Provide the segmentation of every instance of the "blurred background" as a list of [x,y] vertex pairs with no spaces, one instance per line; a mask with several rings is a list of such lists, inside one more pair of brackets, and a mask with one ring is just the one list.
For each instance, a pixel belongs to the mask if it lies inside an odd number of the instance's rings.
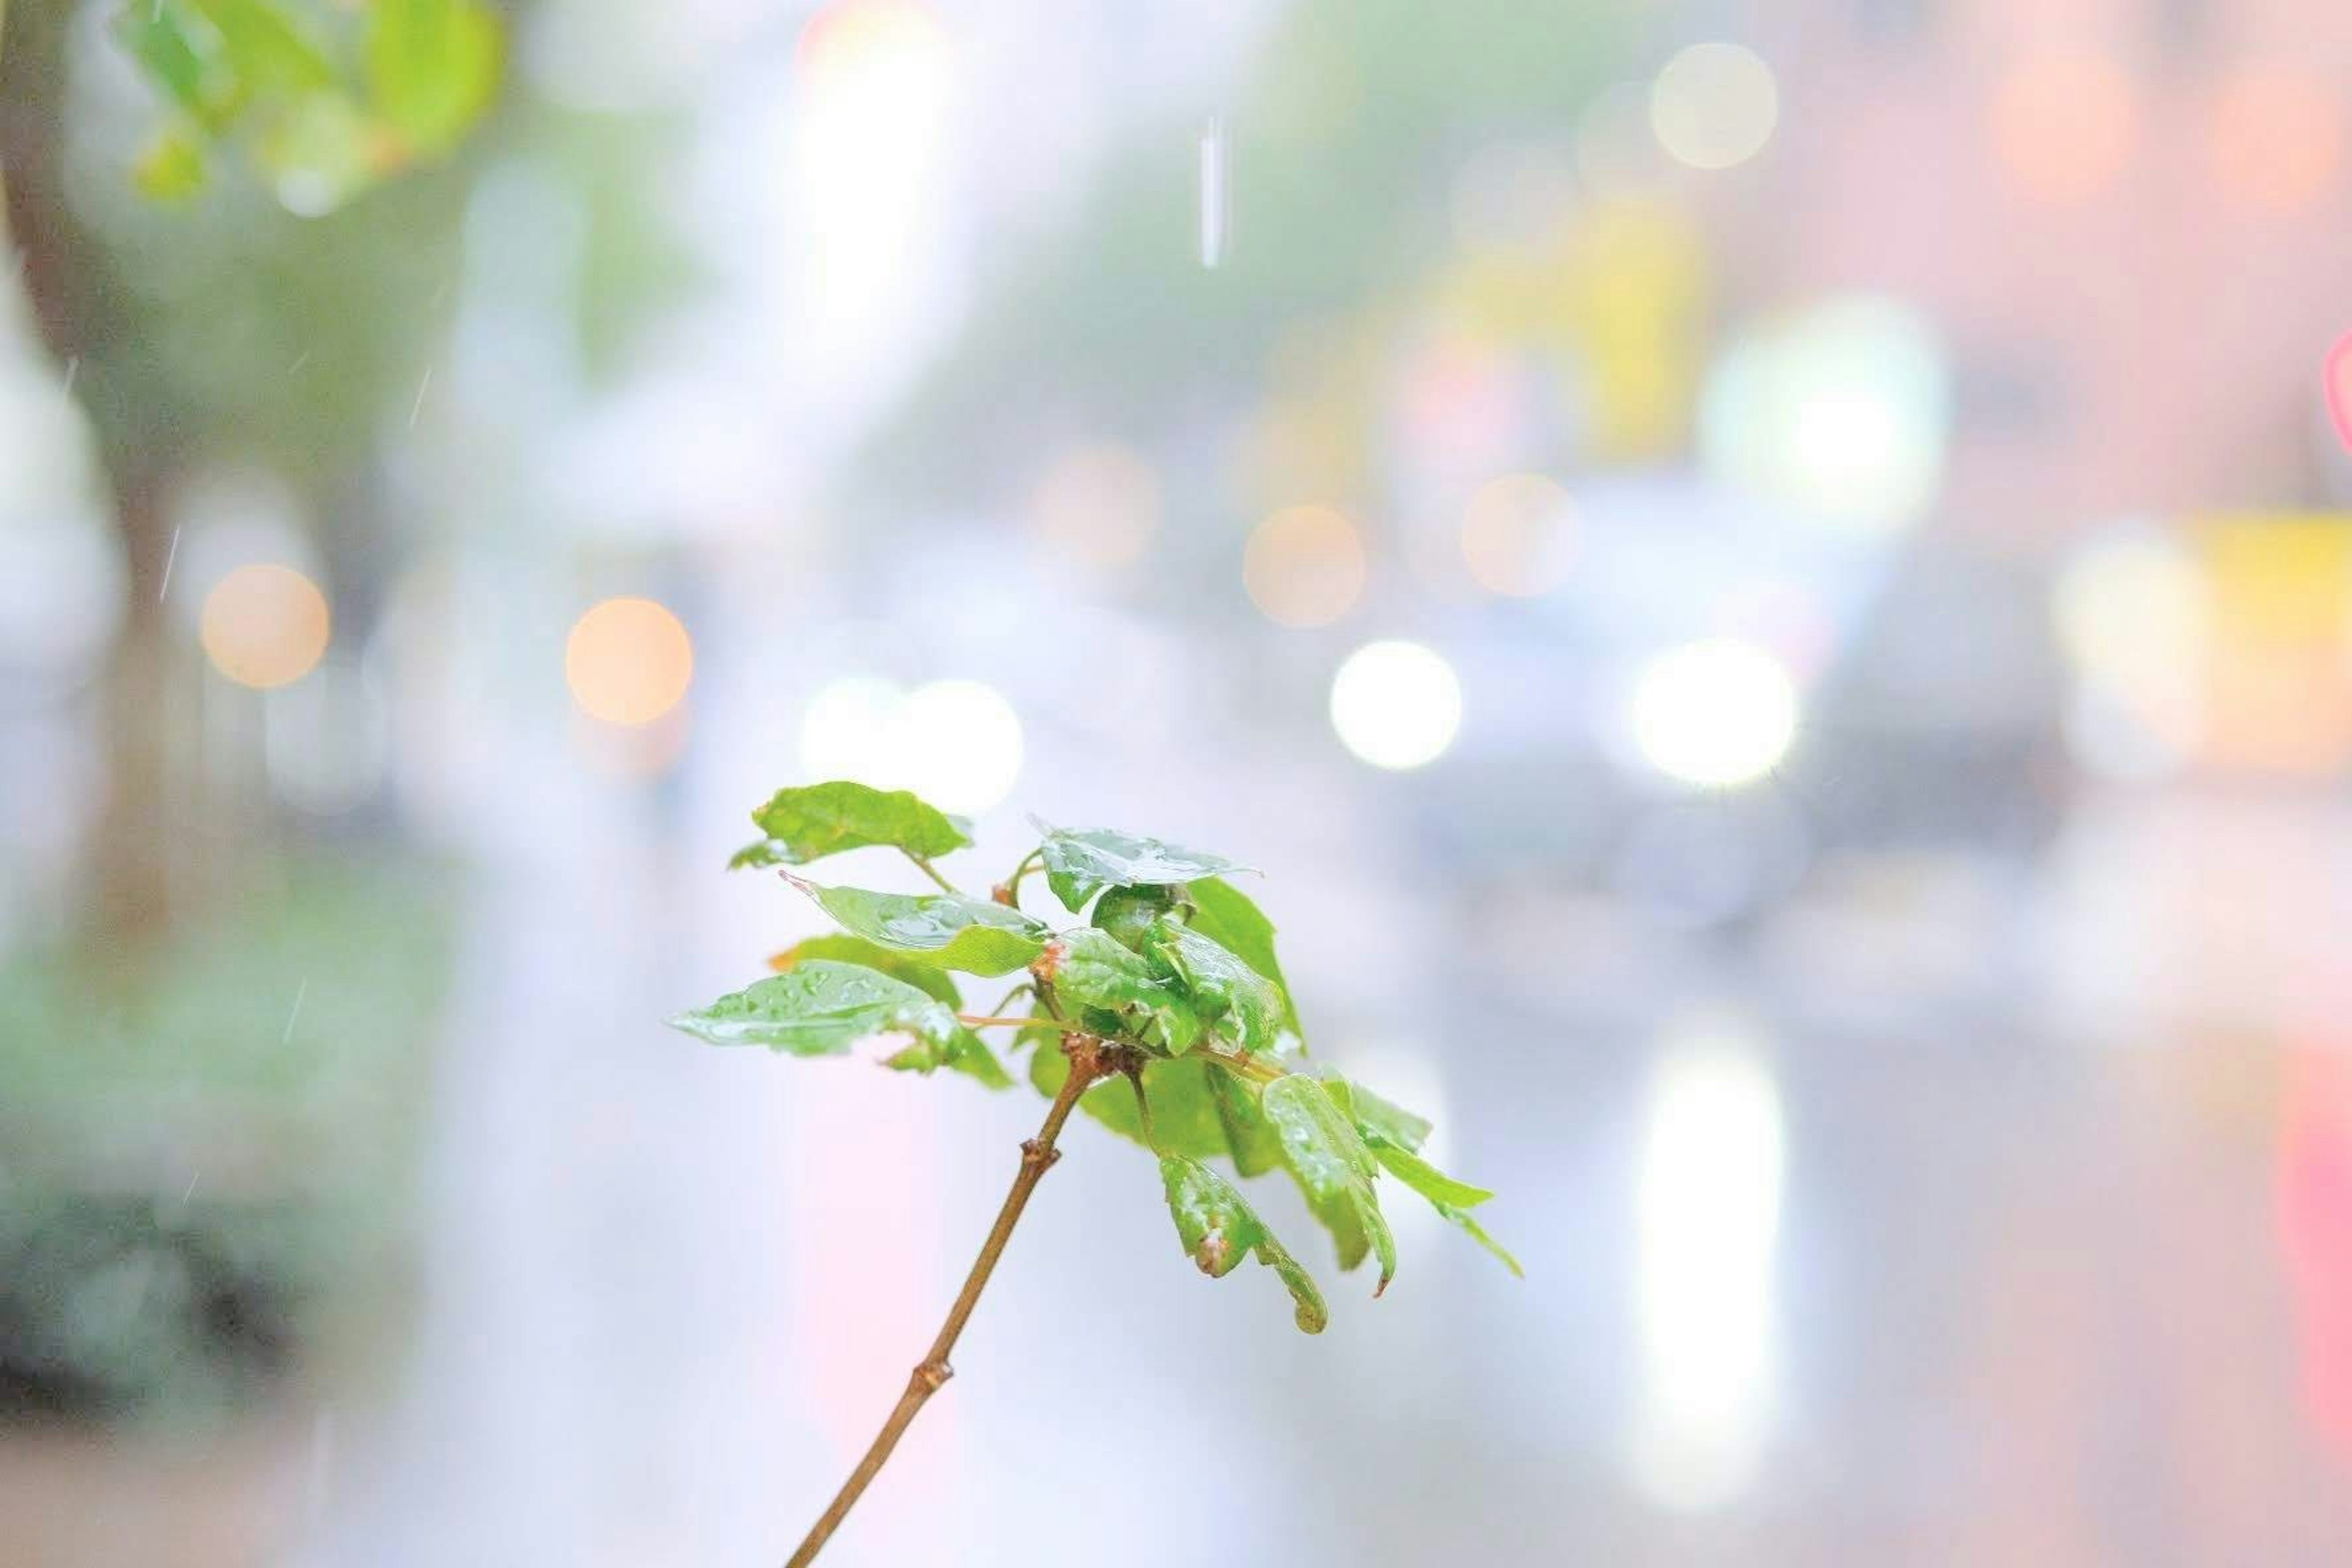
[[[1028,847],[1024,815],[1152,832],[1256,864],[1318,1053],[1436,1118],[1439,1162],[1503,1194],[1485,1213],[1527,1281],[1399,1205],[1405,1271],[1376,1304],[1278,1192],[1265,1208],[1333,1296],[1330,1331],[1301,1339],[1270,1275],[1202,1281],[1174,1243],[1148,1160],[1081,1124],[926,1413],[827,1563],[2344,1563],[2352,1542],[2352,464],[2329,427],[2320,366],[2352,314],[2352,12],[2325,0],[1231,0],[1226,4],[536,0],[496,14],[428,4],[464,79],[373,79],[400,136],[358,116],[257,0],[8,0],[0,37],[0,165],[10,226],[0,356],[0,1563],[712,1565],[781,1559],[860,1451],[939,1320],[1039,1114],[1034,1096],[701,1047],[658,1020],[742,984],[822,917],[770,879],[722,875],[749,807],[780,784],[855,775],[982,817],[958,880],[984,887]],[[362,7],[282,5],[331,60]],[[884,858],[841,877],[914,887]]]

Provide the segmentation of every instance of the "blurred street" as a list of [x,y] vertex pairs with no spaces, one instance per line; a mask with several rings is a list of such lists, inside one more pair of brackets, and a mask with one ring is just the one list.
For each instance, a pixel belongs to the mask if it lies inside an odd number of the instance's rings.
[[[1038,1093],[697,1042],[664,1021],[744,986],[828,917],[771,873],[723,870],[771,791],[835,777],[914,792],[977,826],[942,873],[983,896],[1052,825],[1150,833],[1251,866],[1313,1054],[1433,1120],[1429,1161],[1498,1194],[1478,1215],[1526,1266],[1517,1280],[1420,1204],[1391,1205],[1404,1266],[1378,1301],[1278,1180],[1248,1190],[1329,1299],[1328,1330],[1302,1337],[1272,1270],[1203,1279],[1176,1237],[1152,1161],[1081,1115],[924,1415],[824,1557],[826,1564],[2343,1563],[2352,1558],[2352,12],[2319,1],[1658,4],[1244,0],[1230,5],[408,0],[9,0],[0,17],[0,184],[16,272],[0,287],[0,1568],[661,1568],[780,1562],[851,1467],[924,1352],[1045,1110]],[[930,892],[916,868],[874,847],[812,868],[815,881]],[[961,983],[979,1014],[1021,976]]]

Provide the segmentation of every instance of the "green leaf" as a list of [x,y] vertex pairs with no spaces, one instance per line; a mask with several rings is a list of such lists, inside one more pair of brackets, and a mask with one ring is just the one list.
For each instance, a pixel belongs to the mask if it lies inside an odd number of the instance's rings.
[[824,959],[862,964],[912,985],[951,1008],[961,1005],[960,990],[951,976],[938,967],[904,952],[845,932],[812,937],[769,959],[770,967],[782,973],[810,959]]
[[218,32],[175,0],[163,4],[131,4],[119,12],[118,27],[128,50],[160,90],[205,127],[215,131],[224,129],[236,111],[241,84],[226,58]]
[[499,82],[503,40],[498,15],[477,0],[375,0],[366,43],[366,71],[375,110],[414,154],[439,155],[452,150],[490,105]]
[[141,157],[133,172],[135,183],[141,193],[154,201],[169,204],[183,203],[199,193],[207,182],[208,171],[205,144],[194,132],[175,128],[160,136]]
[[1217,942],[1162,916],[1145,937],[1145,955],[1182,988],[1205,1026],[1247,1052],[1270,1051],[1276,1046],[1284,1008],[1283,997],[1275,985]]
[[726,868],[730,870],[770,868],[791,864],[776,841],[763,838],[744,846],[730,856]]
[[[1464,1231],[1520,1279],[1525,1272],[1517,1258],[1493,1238],[1467,1211],[1489,1200],[1495,1194],[1441,1172],[1414,1153],[1375,1138],[1370,1142],[1379,1164],[1429,1202],[1440,1215]],[[1364,1091],[1358,1086],[1360,1100]]]
[[326,53],[285,10],[264,0],[190,0],[219,34],[226,60],[246,92],[297,95],[331,91],[337,86],[334,68]]
[[1318,1218],[1332,1231],[1344,1269],[1360,1263],[1367,1247],[1379,1258],[1381,1271],[1374,1291],[1379,1295],[1396,1272],[1394,1240],[1381,1214],[1372,1183],[1380,1168],[1353,1122],[1318,1081],[1300,1074],[1289,1074],[1265,1086],[1261,1094],[1260,1106],[1279,1138],[1284,1158]]
[[[1154,1140],[1146,1141],[1133,1085],[1118,1075],[1091,1087],[1078,1102],[1081,1110],[1113,1133],[1160,1152],[1204,1158],[1227,1153],[1231,1148],[1211,1089],[1215,1077],[1227,1076],[1198,1058],[1151,1059],[1142,1067],[1143,1090],[1151,1106]],[[1030,1061],[1030,1079],[1039,1092],[1050,1098],[1058,1093],[1069,1071],[1067,1060],[1057,1048],[1041,1044]]]
[[1192,929],[1223,945],[1281,990],[1284,1026],[1303,1041],[1305,1037],[1289,989],[1275,952],[1275,927],[1255,902],[1221,878],[1209,878],[1190,882],[1184,894],[1192,907],[1188,922]]
[[1519,1261],[1507,1249],[1493,1238],[1472,1215],[1463,1210],[1436,1203],[1437,1211],[1451,1223],[1463,1230],[1475,1242],[1508,1268],[1515,1277],[1524,1279],[1525,1272]]
[[1168,1204],[1184,1251],[1204,1273],[1218,1279],[1227,1274],[1247,1255],[1255,1253],[1261,1264],[1275,1268],[1295,1301],[1294,1321],[1303,1332],[1319,1333],[1328,1322],[1328,1310],[1320,1293],[1308,1273],[1275,1237],[1235,1188],[1207,1167],[1191,1159],[1163,1154],[1160,1162]]
[[[869,846],[892,846],[926,860],[971,846],[970,822],[941,812],[906,791],[884,792],[853,781],[835,781],[780,790],[751,816],[770,841],[774,860],[746,863],[801,865],[835,853]],[[749,849],[737,853],[739,862],[751,853]]]
[[1283,1163],[1280,1140],[1261,1109],[1258,1088],[1237,1075],[1221,1068],[1208,1068],[1208,1084],[1230,1154],[1240,1175],[1249,1178],[1277,1168]]
[[1122,1034],[1180,1055],[1199,1040],[1204,1025],[1194,1004],[1171,975],[1164,973],[1148,956],[1130,951],[1106,931],[1082,927],[1054,937],[1038,974],[1066,1008],[1109,1014],[1118,1027],[1102,1032]]
[[1160,918],[1172,912],[1180,917],[1185,912],[1175,888],[1157,885],[1131,888],[1108,889],[1095,906],[1091,923],[1132,951],[1142,952],[1146,935]]
[[1417,1152],[1433,1129],[1430,1121],[1382,1098],[1358,1082],[1335,1076],[1324,1079],[1327,1089],[1349,1113],[1367,1140],[1377,1147],[1383,1143],[1411,1152]]
[[1184,848],[1159,840],[1110,829],[1049,830],[1040,847],[1051,889],[1065,906],[1076,912],[1104,886],[1134,887],[1182,883],[1244,868],[1223,858]]
[[1383,1143],[1371,1144],[1375,1158],[1383,1168],[1439,1208],[1470,1209],[1491,1199],[1494,1194],[1446,1174],[1412,1152]]
[[978,1036],[968,1033],[941,1043],[920,1039],[885,1059],[882,1065],[894,1069],[929,1073],[941,1066],[973,1078],[992,1091],[1012,1088],[1013,1080],[993,1053]]
[[889,948],[925,953],[933,965],[986,976],[1001,975],[1026,967],[1045,951],[1050,932],[1040,922],[1007,906],[955,894],[904,895],[842,887],[824,887],[794,881],[851,933]]
[[719,1045],[752,1044],[795,1056],[843,1055],[857,1041],[878,1034],[902,1032],[934,1048],[941,1060],[965,1042],[986,1050],[945,1005],[914,986],[859,964],[813,958],[698,1010],[670,1018],[671,1026]]

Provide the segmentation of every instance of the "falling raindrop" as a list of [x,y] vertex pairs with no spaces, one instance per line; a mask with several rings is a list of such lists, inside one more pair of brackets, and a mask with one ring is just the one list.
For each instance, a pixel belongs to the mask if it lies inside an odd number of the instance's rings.
[[1202,266],[1213,270],[1221,265],[1226,245],[1229,213],[1227,149],[1222,120],[1212,119],[1199,140],[1200,244]]
[[421,379],[419,387],[414,402],[407,425],[412,431],[415,428],[429,387],[432,375],[432,367],[427,366]]
[[281,1046],[290,1043],[290,1039],[301,1009],[307,991],[307,977],[299,983],[281,1037]]
[[158,603],[162,602],[167,594],[171,577],[175,563],[182,530],[175,526],[169,545],[159,587]]

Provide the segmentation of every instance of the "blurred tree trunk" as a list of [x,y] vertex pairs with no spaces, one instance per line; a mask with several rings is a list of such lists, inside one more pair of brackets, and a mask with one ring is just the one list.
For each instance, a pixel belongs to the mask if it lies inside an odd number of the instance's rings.
[[[169,512],[180,455],[171,436],[130,427],[129,411],[99,375],[76,380],[112,494],[126,572],[124,615],[101,686],[107,795],[93,833],[88,903],[105,939],[134,943],[154,934],[168,920],[167,783],[163,726],[171,651],[162,589],[173,543]],[[67,43],[79,8],[65,0],[6,5],[0,50],[0,179],[5,179],[6,230],[12,245],[21,247],[21,279],[40,334],[60,364],[96,358],[126,326],[107,258],[70,209],[66,189]]]

